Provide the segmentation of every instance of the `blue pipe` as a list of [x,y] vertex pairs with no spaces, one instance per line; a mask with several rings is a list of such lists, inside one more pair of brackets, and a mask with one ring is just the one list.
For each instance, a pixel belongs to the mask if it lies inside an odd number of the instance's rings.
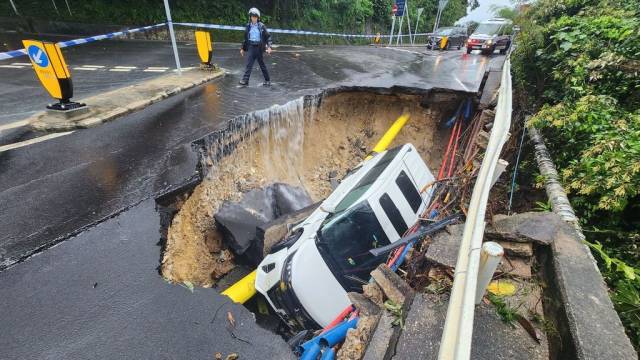
[[301,359],[316,359],[311,357],[307,357],[307,353],[313,354],[317,357],[320,353],[321,346],[325,346],[332,347],[343,341],[349,328],[356,328],[358,317],[357,317],[349,321],[344,321],[332,329],[320,335],[313,338],[301,345],[298,349],[302,355]]
[[335,358],[335,350],[332,348],[327,348],[322,354],[321,360],[334,360]]
[[319,340],[320,344],[325,346],[332,347],[342,342],[345,338],[348,330],[356,327],[359,318],[356,317],[349,321],[346,321],[337,326],[333,329],[321,335]]
[[309,346],[307,350],[303,352],[300,358],[300,360],[317,360],[317,358],[320,354],[321,348],[319,342],[316,341]]

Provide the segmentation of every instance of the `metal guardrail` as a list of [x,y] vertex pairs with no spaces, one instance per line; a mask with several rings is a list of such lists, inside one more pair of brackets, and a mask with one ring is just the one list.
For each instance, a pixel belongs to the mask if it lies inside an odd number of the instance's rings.
[[512,104],[512,92],[509,55],[507,57],[503,67],[501,83],[495,117],[489,141],[472,194],[459,253],[455,269],[454,280],[438,356],[439,360],[466,360],[470,358],[475,306],[475,298],[478,281],[478,274],[485,223],[485,212],[493,177],[503,145],[506,141],[511,122]]

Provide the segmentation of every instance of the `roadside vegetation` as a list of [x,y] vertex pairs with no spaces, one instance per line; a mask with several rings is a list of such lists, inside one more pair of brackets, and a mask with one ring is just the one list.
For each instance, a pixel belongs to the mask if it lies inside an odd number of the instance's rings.
[[[240,0],[217,1],[202,0],[169,0],[174,21],[210,23],[234,25],[244,24],[247,20],[247,12],[250,7],[258,7],[263,14],[263,20],[271,27],[291,28],[320,31],[343,32],[388,32],[391,25],[391,11],[393,0],[259,0],[252,1]],[[99,24],[130,25],[148,25],[165,21],[165,13],[162,1],[152,0],[139,0],[134,2],[123,0],[85,0],[81,1],[67,0],[71,9],[70,15],[64,0],[22,0],[15,2],[21,16],[29,18]],[[411,27],[415,25],[416,8],[424,8],[420,26],[421,30],[433,28],[438,0],[415,0],[410,2]],[[467,6],[476,7],[478,0],[450,0],[442,15],[441,24],[445,26],[451,25],[466,14]],[[14,12],[7,0],[0,3],[0,16],[14,16]]]
[[[530,123],[541,130],[579,218],[589,245],[611,290],[611,297],[636,348],[640,346],[640,185],[640,0],[540,0],[521,10],[515,21],[522,28],[512,58],[518,97],[522,107],[531,114]],[[536,182],[540,185],[543,179],[537,178]]]

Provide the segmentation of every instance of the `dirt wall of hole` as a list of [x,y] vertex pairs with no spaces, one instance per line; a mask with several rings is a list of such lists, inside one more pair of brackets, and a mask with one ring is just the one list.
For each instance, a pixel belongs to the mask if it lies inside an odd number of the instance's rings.
[[324,198],[331,193],[330,177],[341,179],[347,172],[361,161],[398,116],[405,112],[410,114],[410,120],[394,141],[393,146],[410,142],[416,147],[431,170],[437,173],[446,143],[446,131],[438,125],[441,120],[451,115],[462,97],[454,94],[418,95],[390,95],[359,92],[343,92],[323,97],[319,106],[314,109],[306,109],[303,124],[297,118],[287,122],[264,127],[239,144],[233,153],[215,162],[207,158],[205,165],[210,167],[207,177],[196,187],[188,198],[178,204],[179,210],[169,225],[161,266],[162,276],[169,281],[179,283],[189,282],[198,286],[209,287],[234,267],[234,255],[225,247],[221,235],[215,227],[214,215],[224,200],[238,200],[244,192],[278,181],[304,187],[316,202]]

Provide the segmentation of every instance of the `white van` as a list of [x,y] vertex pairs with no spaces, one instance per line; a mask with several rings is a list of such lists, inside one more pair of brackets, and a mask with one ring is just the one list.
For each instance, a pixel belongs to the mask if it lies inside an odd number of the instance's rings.
[[361,164],[343,180],[337,188],[307,219],[293,227],[285,239],[270,252],[258,266],[255,288],[266,297],[271,306],[291,328],[317,328],[326,326],[351,303],[346,295],[348,291],[362,292],[362,284],[367,284],[372,270],[385,261],[386,257],[375,258],[368,250],[396,242],[418,219],[418,215],[424,210],[431,195],[430,191],[421,194],[420,190],[435,179],[413,145],[407,144],[379,154]]

